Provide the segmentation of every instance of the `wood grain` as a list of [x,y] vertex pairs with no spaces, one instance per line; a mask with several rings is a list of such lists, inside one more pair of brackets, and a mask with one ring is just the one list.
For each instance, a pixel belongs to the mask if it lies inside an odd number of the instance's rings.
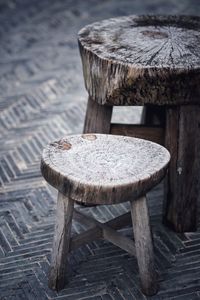
[[60,193],[58,193],[57,206],[57,210],[55,230],[54,237],[52,255],[50,271],[49,276],[49,286],[50,288],[58,291],[64,288],[64,286],[66,283],[68,267],[68,260],[67,260],[70,247],[70,238],[72,218],[73,215],[74,201]]
[[200,176],[199,178],[200,162],[200,106],[182,106],[168,109],[167,111],[166,128],[166,146],[171,154],[171,159],[168,176],[168,180],[166,184],[166,199],[164,209],[164,222],[171,226],[175,230],[178,232],[182,232],[193,231],[197,229],[197,214],[198,202],[200,195]]
[[41,165],[41,170],[45,179],[53,186],[68,197],[85,203],[104,204],[118,203],[132,199],[137,199],[140,195],[145,193],[161,181],[165,174],[170,157],[169,153],[164,147],[146,140],[112,135],[89,134],[79,135],[69,136],[53,143],[47,146],[43,153]]
[[100,104],[119,105],[141,105],[148,104],[171,105],[195,103],[199,103],[200,99],[200,33],[200,17],[180,16],[129,16],[127,17],[115,18],[101,21],[89,25],[80,30],[78,38],[86,89],[91,97]]
[[151,235],[151,231],[149,218],[148,209],[146,201],[146,197],[142,197],[136,201],[130,201],[133,227],[135,243],[136,252],[139,270],[141,282],[142,289],[143,293],[150,296],[156,294],[157,290],[158,290],[157,275],[155,268],[153,248],[153,244]]
[[87,109],[86,111],[84,127],[83,132],[86,133],[100,133],[109,134],[110,132],[110,126],[112,114],[112,106],[108,106],[100,105],[89,97],[88,98]]

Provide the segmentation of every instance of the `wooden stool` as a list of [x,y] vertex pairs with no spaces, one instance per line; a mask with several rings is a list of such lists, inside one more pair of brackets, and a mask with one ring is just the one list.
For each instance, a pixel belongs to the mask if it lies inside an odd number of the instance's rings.
[[[163,147],[154,143],[140,139],[112,135],[94,134],[69,136],[47,146],[43,153],[41,167],[42,174],[47,181],[58,190],[57,213],[50,274],[49,279],[49,287],[53,289],[59,290],[63,288],[65,283],[68,269],[67,260],[68,253],[81,245],[98,238],[103,238],[109,241],[130,253],[132,256],[136,251],[143,292],[148,295],[157,293],[157,278],[154,263],[152,239],[151,234],[148,211],[145,194],[152,188],[161,181],[165,174],[170,157],[169,152]],[[99,204],[114,204],[126,201],[130,201],[132,219],[135,243],[131,240],[121,235],[113,229],[118,229],[127,224],[127,214],[116,218],[104,224],[82,214],[74,209],[74,199],[84,203]],[[94,226],[94,227],[72,238],[70,236],[71,227],[73,212],[76,219],[80,222],[84,222],[84,218]]]
[[[200,193],[200,87],[200,18],[187,16],[130,16],[110,19],[88,25],[79,32],[79,44],[83,67],[85,85],[89,95],[84,131],[86,133],[108,133],[133,136],[151,140],[166,146],[172,156],[165,195],[164,216],[164,222],[169,225],[177,232],[192,231],[197,229],[197,203]],[[112,107],[123,105],[145,105],[144,125],[131,125],[111,124]]]

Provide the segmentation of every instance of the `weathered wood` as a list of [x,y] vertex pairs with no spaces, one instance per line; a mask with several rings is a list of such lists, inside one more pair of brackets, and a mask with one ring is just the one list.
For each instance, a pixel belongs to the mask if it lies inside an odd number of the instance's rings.
[[70,244],[70,251],[72,251],[78,248],[83,245],[87,244],[95,240],[102,238],[102,229],[96,226],[83,232],[72,238]]
[[79,33],[79,45],[83,68],[86,89],[91,97],[100,104],[121,105],[137,105],[151,104],[170,105],[200,103],[200,32],[200,17],[180,16],[129,16],[100,21],[89,25],[83,28]]
[[41,167],[42,174],[47,181],[65,195],[75,200],[81,201],[85,203],[104,204],[118,203],[135,199],[139,197],[161,181],[165,174],[170,157],[169,153],[166,149],[159,145],[148,141],[134,138],[111,135],[91,134],[79,135],[69,136],[47,146],[43,153]]
[[74,201],[60,193],[58,193],[57,206],[57,210],[55,230],[54,239],[53,243],[52,258],[49,276],[49,287],[58,291],[62,289],[66,283],[67,274],[68,266],[68,261],[67,261],[70,245],[70,236],[72,219],[73,213]]
[[[130,212],[128,212],[124,214],[110,220],[104,223],[106,225],[114,229],[118,230],[124,227],[132,224],[132,221]],[[81,213],[79,213],[75,208],[74,213],[74,219],[79,222],[81,222],[86,225],[84,226],[89,226],[94,225],[93,221],[90,220],[90,218],[81,218]],[[94,228],[95,230],[95,227]]]
[[[86,243],[88,243],[95,239],[103,238],[102,230],[99,226],[95,224],[95,226],[76,236],[71,239],[70,246],[70,251],[75,249]],[[104,223],[106,226],[116,230],[121,229],[121,228],[132,224],[132,222],[130,212],[129,212],[115,218],[108,221],[109,222]],[[94,222],[89,221],[87,217],[83,218],[75,210],[74,215],[74,219],[81,223],[86,225],[87,226],[94,225]]]
[[200,106],[182,106],[180,107],[168,108],[167,112],[166,127],[166,146],[171,154],[171,159],[168,176],[168,182],[167,186],[168,188],[165,194],[166,198],[164,209],[164,222],[171,226],[175,231],[180,232],[193,231],[197,229],[197,205],[200,195],[200,178],[199,174],[200,168]]
[[[104,238],[132,255],[135,255],[135,246],[132,240],[122,235],[107,225],[109,225],[118,229],[123,223],[127,224],[130,219],[129,215],[122,216],[108,222],[106,224],[99,222],[91,217],[74,210],[74,215],[80,222],[93,227],[76,237],[70,239],[70,234],[74,202],[74,199],[88,203],[95,201],[95,203],[116,203],[131,200],[132,212],[132,219],[134,227],[135,238],[137,250],[137,255],[143,291],[148,295],[155,294],[157,287],[155,279],[153,260],[153,251],[149,225],[148,213],[146,205],[145,198],[137,199],[139,195],[143,195],[164,177],[170,157],[169,152],[163,147],[157,144],[145,140],[128,137],[100,134],[84,134],[80,135],[69,136],[47,146],[43,153],[41,165],[41,171],[46,180],[60,191],[58,198],[57,218],[52,257],[52,262],[49,280],[49,286],[54,289],[59,290],[63,288],[66,280],[67,270],[67,254],[81,245],[97,238]],[[140,230],[142,235],[142,242],[140,242],[139,235]],[[140,254],[144,255],[144,259],[141,259]],[[133,199],[137,204],[133,205]],[[117,224],[119,220],[122,224]]]
[[110,126],[112,114],[112,106],[108,106],[100,105],[89,97],[88,98],[87,109],[86,111],[84,128],[83,132],[86,133],[100,133],[109,134],[110,132]]
[[81,223],[85,220],[93,225],[94,225],[102,229],[102,238],[103,238],[109,241],[120,248],[132,255],[135,255],[135,246],[132,240],[122,235],[113,229],[106,225],[106,223],[102,223],[85,214],[75,210],[75,215],[77,215],[79,216],[79,220]]
[[151,234],[150,224],[147,204],[146,201],[146,197],[142,197],[136,201],[130,201],[133,227],[135,243],[136,252],[139,270],[141,281],[142,290],[145,294],[150,296],[155,294],[158,291],[157,274],[155,267],[153,249],[153,244]]
[[130,239],[122,235],[116,231],[111,228],[107,227],[103,227],[103,238],[129,253],[131,255],[135,256],[135,247],[134,242]]
[[116,124],[112,123],[111,126],[111,134],[118,135],[130,136],[132,137],[144,139],[149,140],[156,143],[163,145],[164,145],[164,129],[158,126],[154,126],[148,127],[144,125],[140,125],[122,124]]

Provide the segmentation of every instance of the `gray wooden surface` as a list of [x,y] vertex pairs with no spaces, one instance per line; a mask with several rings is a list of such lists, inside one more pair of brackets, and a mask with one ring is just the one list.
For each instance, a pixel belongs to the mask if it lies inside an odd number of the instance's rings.
[[136,139],[136,138],[102,134],[80,134],[63,137],[61,140],[48,144],[43,151],[41,163],[41,172],[46,181],[66,196],[73,199],[84,203],[99,204],[115,204],[135,200],[144,195],[161,181],[166,173],[167,167],[170,159],[170,155],[167,149],[159,145],[146,140]]
[[[43,299],[61,299],[74,300],[87,299],[91,300],[145,299],[139,291],[139,281],[136,260],[123,251],[107,242],[94,242],[75,251],[70,260],[74,270],[69,284],[61,293],[52,292],[48,287],[47,278],[52,244],[55,215],[56,196],[54,190],[50,190],[40,174],[39,166],[42,149],[47,143],[68,134],[82,132],[87,95],[84,89],[80,60],[77,47],[76,34],[82,26],[98,20],[121,15],[150,13],[171,14],[200,14],[198,1],[192,0],[175,1],[151,0],[122,1],[110,0],[103,1],[59,0],[55,1],[1,0],[0,5],[0,32],[1,36],[0,51],[0,157],[0,180],[1,184],[0,205],[0,299]],[[155,261],[160,273],[160,292],[151,299],[200,299],[200,232],[182,235],[176,235],[161,224],[160,214],[162,205],[162,185],[153,191],[148,197],[155,242]],[[82,212],[91,214],[100,221],[106,221],[129,210],[128,206],[124,204],[110,207],[76,208]],[[138,109],[135,111],[130,108],[117,109],[114,111],[113,122],[130,122],[139,120]],[[74,222],[72,228],[73,234],[84,229]],[[132,228],[126,228],[122,233],[132,237]]]
[[199,103],[200,93],[199,83],[200,79],[200,18],[196,16],[139,16],[132,15],[118,18],[112,18],[89,24],[79,31],[78,36],[79,46],[82,60],[85,85],[88,92],[92,99],[100,104],[117,105],[140,105],[149,104],[170,105]]

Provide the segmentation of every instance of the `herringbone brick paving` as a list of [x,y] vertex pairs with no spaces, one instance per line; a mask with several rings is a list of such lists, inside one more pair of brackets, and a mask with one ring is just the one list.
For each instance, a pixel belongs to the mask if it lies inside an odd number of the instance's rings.
[[[77,31],[86,24],[101,19],[120,15],[149,13],[190,14],[200,14],[199,0],[166,0],[127,0],[123,1],[111,0],[72,0],[41,0],[0,0],[0,7],[0,153],[0,276],[0,299],[25,299],[62,299],[73,300],[86,299],[95,300],[146,299],[140,292],[136,259],[106,241],[95,241],[78,249],[70,257],[72,271],[69,284],[59,294],[47,288],[47,277],[49,265],[55,214],[55,190],[49,187],[42,178],[39,169],[40,157],[43,147],[49,142],[69,133],[78,133],[82,131],[87,96],[84,87],[81,67],[76,38]],[[177,235],[162,225],[161,216],[163,190],[161,185],[148,195],[155,242],[156,263],[160,274],[160,292],[151,299],[200,299],[200,232]],[[99,206],[91,208],[77,208],[93,215],[101,221],[106,221],[129,210],[128,203],[114,206]],[[116,109],[113,119],[132,122],[139,120],[139,109],[134,110],[130,108]],[[73,222],[73,234],[80,232],[86,228]],[[132,228],[126,228],[121,232],[132,237]]]

